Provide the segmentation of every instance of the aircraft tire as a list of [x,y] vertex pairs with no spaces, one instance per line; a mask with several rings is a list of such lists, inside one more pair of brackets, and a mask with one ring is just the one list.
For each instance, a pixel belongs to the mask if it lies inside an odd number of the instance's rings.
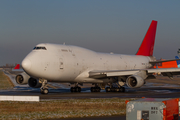
[[116,88],[112,87],[110,90],[110,92],[115,92],[116,90]]
[[71,87],[71,92],[75,92],[75,88],[73,87]]
[[94,87],[91,87],[91,92],[95,92],[94,89]]
[[100,92],[101,88],[99,87],[91,87],[91,92]]
[[48,94],[49,93],[48,89],[43,89],[43,94]]
[[100,87],[96,87],[96,92],[100,92],[101,88]]
[[115,88],[116,93],[117,92],[120,92],[120,88]]
[[120,90],[120,92],[125,92],[125,88],[123,87],[121,87]]
[[107,87],[106,90],[106,92],[111,92],[111,91],[110,87]]
[[76,91],[77,89],[77,92],[81,92],[81,87],[77,87]]
[[121,92],[125,92],[125,88],[123,86],[123,91]]

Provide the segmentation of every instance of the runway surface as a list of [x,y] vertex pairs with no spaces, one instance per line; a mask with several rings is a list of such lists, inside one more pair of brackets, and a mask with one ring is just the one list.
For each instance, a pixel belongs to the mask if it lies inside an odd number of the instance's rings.
[[115,92],[107,93],[103,90],[100,91],[102,92],[96,93],[87,92],[90,91],[89,88],[83,88],[81,93],[71,93],[69,89],[65,89],[49,90],[50,91],[49,94],[46,95],[40,94],[40,90],[38,89],[33,89],[19,88],[15,88],[17,89],[9,90],[2,90],[0,91],[0,95],[17,95],[26,96],[31,95],[36,96],[40,96],[40,99],[74,99],[91,98],[139,98],[143,97],[160,98],[180,98],[180,91],[179,89],[163,88],[151,88],[141,89],[135,90],[127,89],[125,93],[117,93]]
[[[52,119],[53,120],[126,120],[126,116],[103,116],[101,117],[91,117],[77,118],[67,118],[61,119],[63,118],[59,119]],[[47,119],[50,120],[51,120],[51,119]]]
[[[116,92],[105,93],[107,92],[105,90],[101,90],[101,92],[97,93],[91,93],[90,90],[90,86],[92,85],[86,85],[82,87],[82,92],[80,93],[71,93],[68,84],[52,83],[51,85],[55,86],[58,88],[56,89],[49,88],[49,94],[45,95],[40,93],[40,89],[38,88],[31,88],[27,85],[18,85],[15,81],[15,75],[13,75],[7,72],[4,73],[11,79],[11,80],[15,86],[13,89],[7,90],[2,90],[0,91],[0,95],[10,95],[29,96],[40,96],[40,101],[46,100],[65,99],[79,99],[106,98],[140,98],[144,97],[157,98],[180,98],[180,86],[178,81],[174,84],[169,84],[170,80],[166,80],[166,82],[164,82],[165,80],[163,79],[156,83],[148,82],[143,86],[141,88],[135,89],[130,88],[126,87],[126,91],[124,93],[120,92],[116,93]],[[94,117],[74,118],[66,118],[62,120],[113,120],[125,120],[127,116],[103,116],[101,117]],[[180,78],[176,79],[180,81]],[[55,119],[58,120],[60,119]]]
[[71,93],[68,84],[53,83],[51,84],[59,88],[57,89],[55,89],[49,88],[49,94],[45,95],[40,93],[40,89],[38,88],[31,88],[27,85],[18,85],[15,81],[15,75],[13,75],[7,72],[4,73],[11,79],[15,86],[13,89],[9,90],[2,90],[0,91],[0,95],[22,95],[27,96],[31,95],[36,96],[40,96],[41,101],[42,100],[51,99],[74,99],[93,98],[139,98],[143,97],[160,98],[180,98],[180,88],[179,84],[165,84],[167,83],[162,84],[159,86],[152,83],[147,82],[145,85],[140,88],[134,89],[126,87],[126,91],[124,93],[120,92],[114,92],[106,93],[106,91],[105,90],[101,90],[101,92],[97,93],[91,93],[90,91],[90,87],[86,86],[83,88],[82,89],[81,93]]

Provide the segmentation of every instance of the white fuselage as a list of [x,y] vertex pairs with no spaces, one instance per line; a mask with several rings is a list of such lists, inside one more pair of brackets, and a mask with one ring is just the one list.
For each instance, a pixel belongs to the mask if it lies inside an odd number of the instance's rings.
[[149,68],[152,66],[148,63],[151,59],[152,58],[146,56],[130,55],[114,54],[100,53],[96,52],[83,48],[75,46],[60,45],[56,44],[42,43],[44,44],[38,44],[37,47],[42,46],[46,48],[46,50],[44,49],[35,49],[27,55],[24,59],[22,63],[23,68],[27,74],[28,73],[31,76],[35,78],[41,78],[46,79],[51,82],[76,82],[81,83],[85,82],[90,83],[102,83],[105,81],[97,79],[89,78],[89,71],[96,70],[125,70],[144,69]]

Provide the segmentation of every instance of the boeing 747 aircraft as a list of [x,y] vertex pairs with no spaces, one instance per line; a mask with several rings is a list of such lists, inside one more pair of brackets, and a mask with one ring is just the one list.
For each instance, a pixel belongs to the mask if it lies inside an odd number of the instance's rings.
[[[22,62],[22,66],[25,72],[16,76],[17,83],[22,84],[29,84],[29,87],[40,88],[42,94],[48,94],[48,82],[62,82],[74,84],[74,87],[71,87],[71,92],[80,92],[81,90],[80,85],[83,85],[83,83],[91,83],[96,86],[91,88],[91,92],[100,92],[102,86],[106,85],[106,92],[117,91],[125,91],[124,84],[131,88],[138,88],[144,85],[146,79],[153,76],[153,73],[158,72],[164,73],[163,75],[171,77],[174,75],[180,74],[180,68],[169,68],[155,69],[151,68],[158,62],[153,56],[153,52],[155,40],[157,21],[153,20],[145,36],[139,49],[135,55],[112,54],[95,52],[81,47],[66,45],[44,43],[36,45],[32,51],[26,56]],[[114,88],[113,84],[115,84],[119,87]],[[164,60],[160,62],[165,62]]]

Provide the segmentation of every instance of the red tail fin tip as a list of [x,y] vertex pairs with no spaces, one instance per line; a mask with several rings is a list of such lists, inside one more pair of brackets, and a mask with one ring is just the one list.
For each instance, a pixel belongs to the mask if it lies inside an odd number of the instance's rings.
[[153,20],[152,21],[146,34],[137,53],[136,55],[151,56],[153,56],[154,45],[155,41],[156,31],[157,25],[157,21]]
[[14,69],[20,69],[20,64],[17,64]]

